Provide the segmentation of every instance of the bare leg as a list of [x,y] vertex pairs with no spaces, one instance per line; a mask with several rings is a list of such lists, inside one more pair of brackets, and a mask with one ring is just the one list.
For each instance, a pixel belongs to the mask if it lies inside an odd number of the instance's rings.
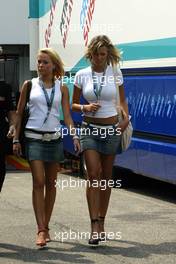
[[91,221],[91,232],[94,236],[95,232],[97,235],[99,231],[98,228],[98,222],[99,210],[100,204],[99,206],[100,192],[99,183],[101,171],[101,165],[100,154],[97,152],[93,150],[87,150],[84,152],[84,156],[87,168],[87,181],[88,179],[86,193],[89,212],[90,217]]
[[[100,188],[100,195],[99,220],[99,233],[104,232],[104,219],[106,215],[109,203],[110,196],[111,192],[111,187],[109,187],[109,180],[112,179],[112,169],[115,156],[113,155],[101,155],[102,172],[101,176],[101,180],[103,180],[103,188]],[[111,184],[112,186],[112,183]]]
[[46,228],[45,227],[45,214],[44,207],[45,209],[44,203],[45,205],[44,198],[44,191],[45,181],[44,168],[44,164],[43,162],[38,160],[33,160],[35,161],[31,161],[30,164],[32,172],[33,180],[33,191],[32,196],[33,202],[33,206],[38,227],[40,229]]
[[46,244],[45,237],[45,210],[44,191],[45,181],[44,168],[44,164],[43,162],[38,160],[35,160],[30,162],[30,166],[32,171],[33,183],[33,189],[32,196],[33,206],[37,224],[38,226],[38,237],[36,243],[38,245],[42,246]]
[[[55,188],[57,178],[57,174],[58,164],[54,163],[45,163],[45,176],[46,184],[45,201],[45,228],[49,230],[49,223],[53,209],[55,201],[56,195],[56,186]],[[47,241],[50,241],[49,233],[47,231]]]

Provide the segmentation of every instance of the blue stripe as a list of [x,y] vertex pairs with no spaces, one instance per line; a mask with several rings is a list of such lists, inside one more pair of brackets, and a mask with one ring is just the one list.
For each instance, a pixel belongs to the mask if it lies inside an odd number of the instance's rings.
[[176,38],[164,38],[166,39],[162,39],[138,42],[128,43],[118,45],[118,47],[123,53],[123,61],[136,60],[155,59],[176,57]]
[[[52,4],[52,0],[29,0],[29,17],[32,18],[39,18],[43,16],[48,12],[49,12],[50,8],[50,7]],[[58,1],[56,0],[54,0],[54,3]]]
[[[176,39],[175,37],[173,38],[169,38],[153,40],[137,42],[128,43],[116,45],[123,53],[122,56],[122,60],[124,61],[137,60],[154,59],[171,58],[176,58]],[[72,71],[77,71],[77,70],[88,66],[88,62],[83,56],[73,68]]]

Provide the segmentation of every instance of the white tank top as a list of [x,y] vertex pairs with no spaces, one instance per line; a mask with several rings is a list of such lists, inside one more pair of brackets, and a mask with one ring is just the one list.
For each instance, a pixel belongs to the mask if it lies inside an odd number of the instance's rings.
[[[94,72],[94,76],[92,79],[92,72],[91,67],[87,67],[87,68],[80,70],[76,73],[75,78],[74,84],[79,88],[82,89],[83,97],[89,102],[87,103],[92,103],[97,102],[97,98],[95,93],[94,90],[93,81],[97,83],[98,87],[100,87],[100,83],[103,83],[100,97],[98,100],[98,102],[101,106],[96,113],[97,114],[88,113],[88,112],[84,114],[86,116],[100,118],[104,118],[113,116],[117,115],[117,111],[116,107],[117,103],[117,90],[115,82],[113,70],[112,66],[109,65],[106,69],[106,71],[104,75],[104,83],[102,77],[103,77],[103,73]],[[117,70],[118,84],[120,87],[123,83],[123,78],[121,70],[118,67]]]
[[[39,78],[33,78],[32,81],[32,86],[30,94],[29,105],[30,116],[26,125],[26,128],[41,131],[55,132],[55,131],[60,129],[61,125],[60,120],[61,96],[62,97],[60,88],[62,83],[58,80],[55,81],[55,92],[53,101],[50,113],[46,122],[44,123],[48,110],[46,99],[43,91],[41,86],[39,82]],[[48,88],[46,90],[50,98],[51,93],[52,89]]]

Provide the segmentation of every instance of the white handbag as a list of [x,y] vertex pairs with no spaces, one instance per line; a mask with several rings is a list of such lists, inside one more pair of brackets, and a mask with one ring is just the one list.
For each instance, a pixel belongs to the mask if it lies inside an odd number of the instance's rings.
[[[121,139],[121,152],[122,152],[128,149],[130,145],[132,137],[133,131],[133,127],[131,121],[129,121],[129,123],[125,130],[123,131]],[[117,93],[117,113],[119,118],[119,122],[123,120],[124,116],[123,115],[123,110],[121,106],[120,105],[120,99],[119,86],[117,82],[118,78],[117,72],[117,68],[115,67],[113,67],[115,81]],[[129,116],[129,119],[131,119],[131,116]]]

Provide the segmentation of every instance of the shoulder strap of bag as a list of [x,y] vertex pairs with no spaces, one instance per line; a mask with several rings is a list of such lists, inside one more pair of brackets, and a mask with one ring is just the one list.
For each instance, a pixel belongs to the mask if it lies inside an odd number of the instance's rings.
[[[122,109],[121,105],[120,104],[120,97],[119,86],[117,81],[118,77],[117,66],[113,66],[113,71],[115,82],[117,94],[117,101],[116,99],[117,107],[117,112],[119,112],[118,109]],[[131,119],[131,115],[129,115],[129,121]],[[121,114],[123,117],[123,112]]]
[[27,89],[26,100],[26,104],[29,102],[30,94],[32,86],[32,82],[33,81],[29,80],[27,82]]
[[114,66],[113,67],[114,80],[116,87],[117,97],[116,99],[117,101],[116,100],[117,106],[120,106],[120,99],[119,86],[117,81],[118,77],[117,66],[116,65]]

